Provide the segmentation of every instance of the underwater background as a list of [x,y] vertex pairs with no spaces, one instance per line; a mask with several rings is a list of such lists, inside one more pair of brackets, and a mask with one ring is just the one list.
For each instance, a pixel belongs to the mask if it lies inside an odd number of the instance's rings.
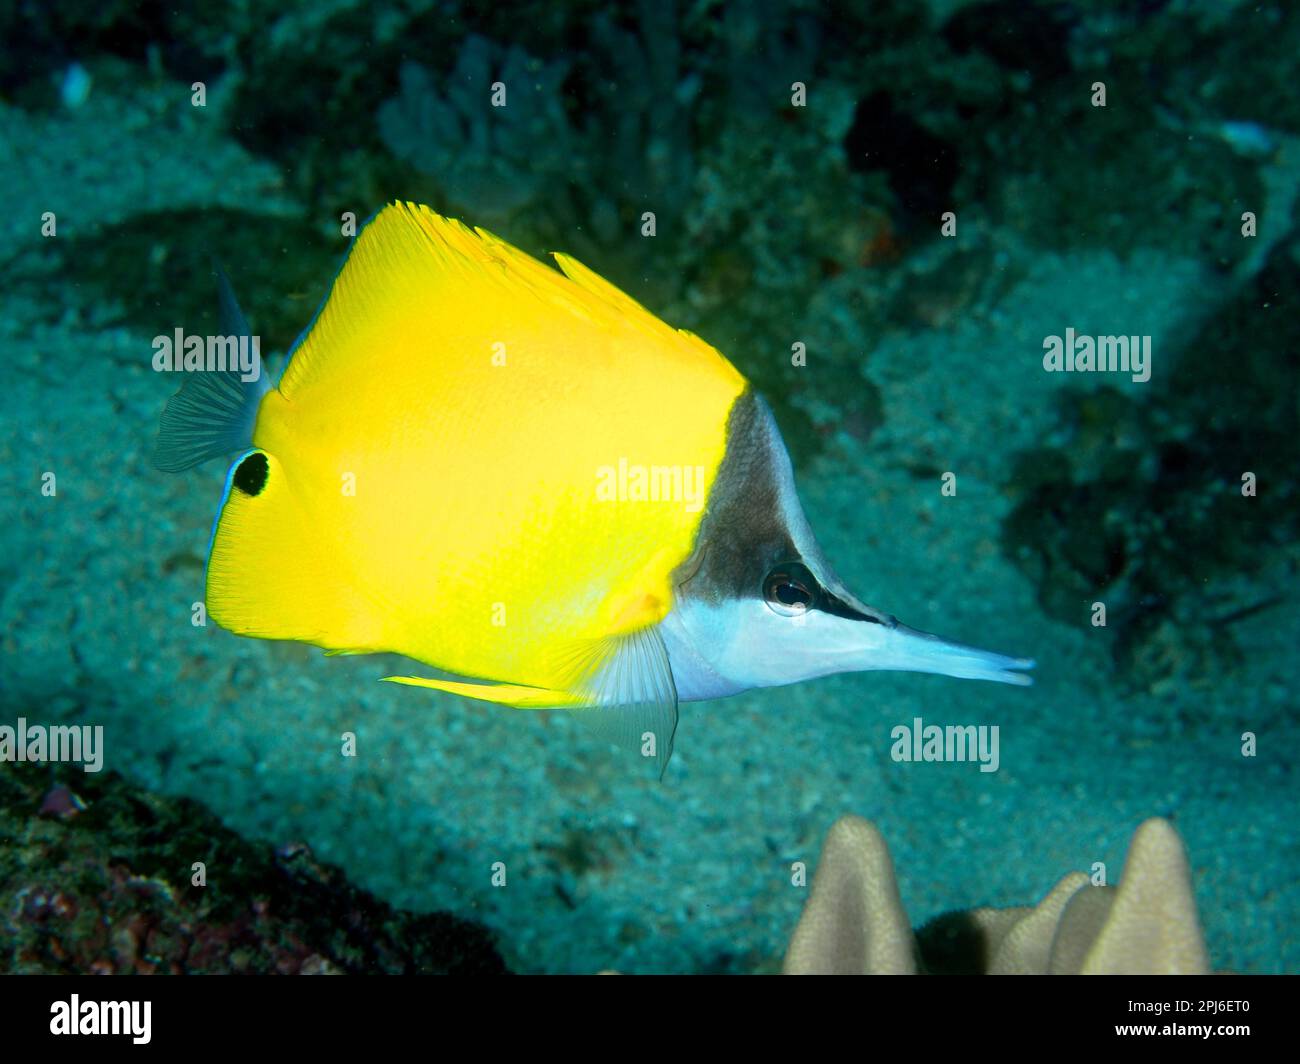
[[[887,838],[909,916],[918,925],[951,910],[1035,904],[1067,870],[1118,869],[1139,821],[1170,816],[1184,839],[1213,968],[1252,973],[1300,971],[1296,663],[1300,443],[1299,8],[1234,0],[629,2],[472,4],[447,0],[188,3],[66,0],[0,8],[0,476],[0,721],[103,726],[105,769],[0,763],[0,969],[14,971],[282,970],[776,972],[808,891],[791,880],[842,813],[867,816]],[[150,464],[159,412],[178,382],[152,370],[152,336],[217,331],[213,257],[228,273],[266,353],[283,357],[325,293],[357,224],[393,198],[423,202],[536,253],[562,249],[725,353],[769,400],[794,458],[801,498],[825,551],[851,588],[915,626],[1038,660],[1031,689],[897,673],[854,674],[682,707],[674,757],[662,782],[635,771],[562,713],[525,713],[375,681],[403,663],[236,637],[191,621],[225,470],[219,462],[173,477]],[[1000,767],[895,761],[890,730],[914,722],[1000,726]],[[1150,337],[1150,374],[1044,372],[1044,340],[1064,333]],[[195,860],[209,864],[209,893],[187,887]],[[512,87],[507,109],[486,104],[495,81]],[[333,954],[310,935],[347,937]]]

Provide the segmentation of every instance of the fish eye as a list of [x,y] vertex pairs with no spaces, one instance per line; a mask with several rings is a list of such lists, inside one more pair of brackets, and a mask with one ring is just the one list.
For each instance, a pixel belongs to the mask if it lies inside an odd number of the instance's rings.
[[817,598],[818,586],[815,579],[807,568],[799,563],[786,563],[772,570],[764,580],[763,591],[764,600],[773,611],[783,616],[799,616],[815,606]]

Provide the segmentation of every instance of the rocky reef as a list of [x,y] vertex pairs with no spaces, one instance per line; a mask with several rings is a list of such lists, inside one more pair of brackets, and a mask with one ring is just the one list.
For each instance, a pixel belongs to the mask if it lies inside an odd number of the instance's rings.
[[207,973],[290,974],[407,973],[500,974],[506,970],[488,932],[480,925],[448,915],[401,912],[350,884],[339,869],[317,861],[305,845],[288,844],[273,848],[240,838],[194,800],[165,798],[131,786],[115,774],[70,774],[63,783],[44,765],[8,764],[0,773],[0,911],[5,914],[0,943],[0,971],[15,973],[114,974]]

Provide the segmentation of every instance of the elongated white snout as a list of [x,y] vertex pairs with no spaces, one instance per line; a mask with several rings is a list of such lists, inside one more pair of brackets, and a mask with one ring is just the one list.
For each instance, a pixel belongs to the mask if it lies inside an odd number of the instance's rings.
[[879,640],[872,639],[873,646],[865,654],[860,668],[925,672],[958,678],[984,680],[1019,685],[1030,685],[1034,680],[1024,671],[1034,668],[1034,659],[1013,657],[946,640],[935,635],[898,624],[884,632]]
[[679,694],[683,700],[716,697],[756,687],[779,686],[833,674],[881,670],[921,672],[1025,686],[1033,683],[1026,671],[1034,667],[1034,660],[1010,656],[947,640],[903,625],[889,615],[858,604],[835,614],[817,609],[794,615],[780,614],[759,600],[736,600],[715,606],[693,604],[672,614],[663,629]]

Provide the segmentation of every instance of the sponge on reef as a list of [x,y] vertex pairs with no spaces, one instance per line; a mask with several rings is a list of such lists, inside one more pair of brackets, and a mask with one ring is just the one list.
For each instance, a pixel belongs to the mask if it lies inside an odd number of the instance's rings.
[[1209,962],[1194,899],[1187,856],[1178,833],[1167,819],[1150,819],[1141,824],[1132,839],[1119,887],[1094,886],[1082,872],[1068,873],[1036,907],[1004,909],[985,908],[938,918],[915,936],[902,903],[888,847],[876,826],[858,816],[841,816],[828,833],[808,901],[788,947],[783,970],[788,974],[912,974],[929,970],[956,970],[943,937],[962,939],[965,953],[961,968],[991,974],[1195,974],[1209,972]]

